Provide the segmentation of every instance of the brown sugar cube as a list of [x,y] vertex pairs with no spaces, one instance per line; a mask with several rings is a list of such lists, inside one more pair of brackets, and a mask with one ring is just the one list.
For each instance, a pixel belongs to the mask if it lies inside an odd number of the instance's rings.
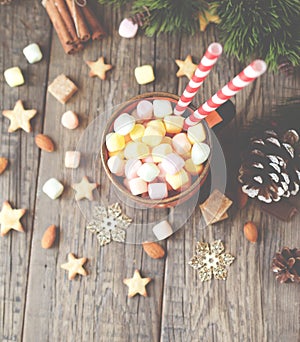
[[232,204],[232,201],[220,192],[219,190],[215,189],[211,195],[210,195],[206,201],[199,206],[203,215],[204,218],[207,224],[210,224],[218,222],[228,218],[228,216],[227,211]]
[[74,94],[78,89],[76,85],[68,78],[63,74],[62,74],[58,76],[57,76],[52,83],[48,86],[48,90],[57,100],[63,104],[65,104]]

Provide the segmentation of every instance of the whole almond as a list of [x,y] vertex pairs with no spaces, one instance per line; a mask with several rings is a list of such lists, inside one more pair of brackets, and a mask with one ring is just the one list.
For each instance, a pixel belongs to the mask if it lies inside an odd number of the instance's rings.
[[244,226],[244,234],[247,239],[248,240],[253,243],[255,243],[257,241],[258,237],[258,231],[256,226],[253,222],[249,221]]
[[47,152],[53,152],[54,150],[54,144],[50,137],[47,136],[43,134],[38,134],[37,136],[36,134],[35,141],[36,145],[41,149]]
[[143,248],[146,253],[152,258],[155,259],[159,259],[164,257],[165,253],[165,252],[162,246],[155,242],[143,242]]
[[6,169],[8,164],[8,160],[6,158],[2,157],[0,157],[0,174],[2,174],[5,170]]
[[42,238],[41,242],[42,248],[46,249],[51,248],[56,238],[56,226],[54,225],[50,225],[46,230]]

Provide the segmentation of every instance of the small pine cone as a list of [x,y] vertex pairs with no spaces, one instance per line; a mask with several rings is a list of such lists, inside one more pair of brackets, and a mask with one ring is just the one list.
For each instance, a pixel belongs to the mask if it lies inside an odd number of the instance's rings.
[[246,151],[244,160],[239,171],[239,181],[243,184],[242,189],[249,197],[256,197],[263,202],[270,203],[273,201],[277,202],[283,197],[287,197],[298,194],[300,186],[300,152],[296,149],[296,145],[299,141],[299,134],[294,130],[288,130],[281,138],[274,130],[269,130],[264,132],[262,137],[252,139],[248,150]]
[[284,247],[280,252],[276,253],[272,263],[272,269],[275,275],[277,280],[281,283],[300,283],[300,249],[295,248],[290,250],[288,247]]

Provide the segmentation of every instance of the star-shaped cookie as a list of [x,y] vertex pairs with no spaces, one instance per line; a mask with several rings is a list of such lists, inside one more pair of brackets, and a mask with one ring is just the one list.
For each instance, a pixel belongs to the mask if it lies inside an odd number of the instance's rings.
[[7,200],[3,204],[2,209],[0,213],[1,237],[7,234],[11,229],[13,229],[20,232],[24,232],[23,226],[20,222],[21,217],[25,214],[26,210],[27,209],[13,209]]
[[75,195],[75,199],[78,201],[85,198],[91,201],[93,201],[93,190],[96,189],[99,184],[97,183],[90,183],[87,177],[85,176],[84,176],[81,181],[80,183],[76,183],[71,185],[74,190],[76,191]]
[[104,59],[104,57],[100,57],[97,61],[86,61],[86,63],[89,67],[90,69],[89,76],[92,77],[98,76],[101,80],[105,80],[106,78],[106,72],[112,69],[112,65],[108,64],[105,64]]
[[151,280],[151,278],[142,278],[139,272],[139,270],[135,270],[133,277],[134,278],[127,278],[123,280],[123,283],[128,286],[128,296],[129,298],[133,297],[137,294],[139,294],[145,297],[147,297],[146,286]]
[[197,67],[197,65],[192,62],[192,58],[191,55],[188,55],[184,61],[180,60],[175,60],[176,64],[178,65],[179,69],[176,74],[177,77],[187,76],[190,80],[191,79]]
[[220,19],[218,15],[214,14],[211,10],[212,9],[207,9],[209,10],[205,10],[204,13],[200,13],[199,16],[200,31],[203,32],[205,31],[209,23],[213,23],[217,24],[220,23]]
[[23,104],[21,100],[18,100],[15,105],[13,110],[3,110],[3,115],[9,119],[11,121],[8,130],[9,133],[14,132],[18,129],[21,128],[27,133],[31,132],[32,129],[30,123],[30,119],[31,119],[36,115],[37,111],[36,109],[25,110]]
[[87,260],[87,258],[78,258],[78,259],[71,253],[69,253],[68,256],[68,263],[63,264],[62,263],[61,268],[68,271],[69,273],[69,280],[73,280],[76,276],[78,274],[83,275],[81,276],[86,276],[87,274],[86,270],[82,267],[86,262]]

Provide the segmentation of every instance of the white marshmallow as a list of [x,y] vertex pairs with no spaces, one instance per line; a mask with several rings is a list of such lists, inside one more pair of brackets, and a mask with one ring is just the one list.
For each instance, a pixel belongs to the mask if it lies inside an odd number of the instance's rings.
[[137,174],[140,178],[147,182],[150,182],[154,180],[159,174],[160,173],[160,169],[153,163],[145,163],[138,169]]
[[122,113],[114,122],[114,131],[119,134],[123,136],[124,136],[130,133],[134,127],[135,125],[135,118],[127,113]]
[[115,174],[118,176],[122,176],[124,173],[125,161],[122,159],[117,155],[110,157],[107,162],[107,165],[111,173]]
[[42,191],[52,199],[54,200],[58,198],[62,193],[64,189],[64,187],[58,180],[54,178],[50,178],[43,186]]
[[31,64],[39,62],[43,57],[42,53],[39,46],[35,43],[31,43],[33,44],[30,44],[23,49],[23,53],[25,56],[28,62]]
[[154,116],[158,118],[163,118],[167,116],[167,115],[171,115],[173,111],[172,108],[171,103],[167,100],[154,100],[153,103],[153,108]]
[[168,237],[173,234],[173,231],[171,226],[168,221],[165,220],[157,224],[153,227],[153,232],[156,237],[158,240],[162,240]]
[[161,199],[166,198],[168,195],[167,184],[165,183],[152,183],[148,184],[148,192],[150,199],[158,200]]
[[191,156],[192,160],[195,165],[199,165],[203,163],[208,159],[210,152],[210,148],[207,144],[203,143],[195,143],[192,148],[192,151]]
[[80,159],[81,155],[80,152],[76,151],[66,151],[65,156],[65,167],[68,168],[78,168],[78,167],[80,163]]
[[206,139],[206,135],[204,127],[202,123],[197,124],[197,125],[189,127],[187,132],[188,138],[192,144],[196,143],[197,142],[202,142]]
[[136,34],[138,30],[138,24],[134,23],[133,22],[133,21],[127,18],[124,18],[120,24],[119,29],[118,31],[120,36],[124,38],[133,38]]
[[153,114],[153,104],[149,101],[143,100],[139,102],[136,109],[138,118],[148,120],[146,119],[151,119]]
[[125,168],[125,175],[127,179],[130,179],[137,178],[137,173],[138,169],[142,166],[142,162],[138,159],[130,159],[126,161]]

